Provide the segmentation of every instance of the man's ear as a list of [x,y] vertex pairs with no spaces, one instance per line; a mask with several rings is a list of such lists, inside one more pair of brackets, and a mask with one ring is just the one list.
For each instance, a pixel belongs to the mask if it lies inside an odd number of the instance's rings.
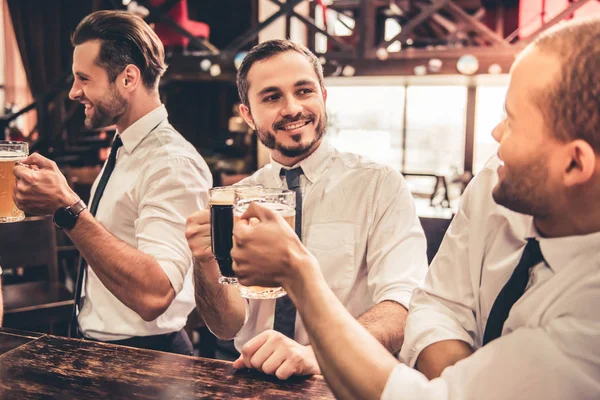
[[138,67],[132,64],[128,64],[125,68],[121,74],[120,78],[123,84],[123,88],[127,91],[132,91],[136,88],[142,83],[141,78],[141,73]]
[[565,186],[570,187],[581,185],[587,183],[593,176],[596,169],[596,163],[597,159],[595,151],[589,143],[583,140],[580,139],[570,142],[565,150],[565,156],[563,178],[563,182]]
[[248,125],[254,130],[256,130],[256,126],[253,119],[250,109],[247,105],[243,104],[240,104],[239,109],[240,113]]

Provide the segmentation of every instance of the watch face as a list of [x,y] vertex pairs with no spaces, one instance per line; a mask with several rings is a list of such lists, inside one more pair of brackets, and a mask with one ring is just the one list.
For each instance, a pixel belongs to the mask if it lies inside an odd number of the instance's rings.
[[75,225],[77,221],[77,216],[72,213],[68,210],[64,208],[61,208],[55,212],[53,220],[56,226],[63,229],[72,229]]

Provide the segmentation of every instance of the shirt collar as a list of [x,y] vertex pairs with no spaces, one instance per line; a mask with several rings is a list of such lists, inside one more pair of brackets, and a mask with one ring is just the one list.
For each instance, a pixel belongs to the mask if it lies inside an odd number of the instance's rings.
[[576,257],[588,253],[590,258],[594,256],[591,255],[598,252],[598,244],[600,241],[600,232],[597,232],[584,235],[569,236],[554,238],[546,238],[542,237],[536,228],[532,218],[527,237],[525,238],[535,238],[539,241],[542,254],[547,265],[556,273],[571,262]]
[[164,120],[167,118],[168,114],[165,106],[161,104],[160,106],[139,119],[127,128],[121,133],[119,133],[123,143],[123,147],[127,153],[132,153],[142,140],[155,128]]
[[335,150],[327,140],[323,139],[318,148],[308,157],[304,159],[292,167],[291,168],[284,166],[276,161],[271,156],[270,160],[273,177],[280,180],[280,173],[281,169],[291,169],[301,167],[306,178],[313,184],[321,175],[324,171],[333,155]]

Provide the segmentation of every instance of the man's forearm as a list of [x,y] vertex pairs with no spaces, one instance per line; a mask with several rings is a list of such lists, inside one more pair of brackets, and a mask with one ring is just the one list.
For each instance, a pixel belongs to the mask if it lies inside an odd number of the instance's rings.
[[[244,323],[246,310],[246,303],[235,286],[217,284],[219,275],[211,273],[211,271],[218,271],[218,268],[203,268],[202,263],[195,260],[194,271],[194,281],[196,305],[205,323],[216,336],[224,340],[230,340],[240,330]],[[213,260],[208,263],[217,263]]]
[[408,312],[405,307],[400,304],[393,301],[383,301],[370,309],[361,315],[357,320],[391,353],[397,353],[400,349],[403,343],[404,337],[404,328]]
[[116,297],[124,304],[136,312],[146,321],[154,320],[168,308],[175,296],[175,292],[167,276],[154,257],[140,251],[117,238],[109,232],[86,210],[81,213],[76,227],[67,233],[100,280],[109,290]]
[[445,368],[452,365],[461,360],[470,356],[473,352],[470,346],[465,342],[458,340],[446,340],[431,344],[423,349],[419,355],[415,364],[415,368],[426,376],[429,380],[439,377]]
[[[347,311],[327,285],[321,273],[316,269],[307,268],[303,278],[295,280],[285,287],[297,307],[307,331],[322,372],[337,398],[346,399],[379,399],[384,389],[390,374],[397,364],[397,360],[355,319]],[[365,371],[369,371],[368,379],[365,378]]]

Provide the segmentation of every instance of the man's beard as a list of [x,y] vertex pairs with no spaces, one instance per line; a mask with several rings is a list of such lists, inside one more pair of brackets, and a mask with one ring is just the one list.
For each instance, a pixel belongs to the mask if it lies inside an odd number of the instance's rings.
[[[257,134],[260,141],[268,148],[272,150],[276,150],[284,156],[290,158],[295,158],[310,153],[321,139],[322,139],[326,132],[327,118],[327,114],[323,112],[323,116],[315,128],[315,138],[310,143],[306,144],[301,143],[302,138],[301,134],[291,136],[291,139],[299,145],[295,146],[285,146],[277,142],[275,135],[270,131],[257,128]],[[286,123],[292,123],[301,120],[308,120],[310,119],[313,124],[315,118],[312,116],[302,116],[291,119],[286,119],[275,124],[274,129],[283,122]]]
[[520,167],[511,173],[507,168],[504,169],[505,173],[504,178],[498,182],[493,191],[493,198],[496,203],[516,212],[529,215],[540,218],[544,218],[549,216],[551,212],[551,203],[552,197],[548,192],[546,188],[548,179],[548,171],[545,157],[538,157],[527,165]]
[[106,127],[115,124],[125,112],[128,107],[128,103],[111,84],[109,99],[105,101],[101,100],[92,104],[93,108],[93,112],[91,116],[85,118],[85,124],[88,129],[96,129]]

